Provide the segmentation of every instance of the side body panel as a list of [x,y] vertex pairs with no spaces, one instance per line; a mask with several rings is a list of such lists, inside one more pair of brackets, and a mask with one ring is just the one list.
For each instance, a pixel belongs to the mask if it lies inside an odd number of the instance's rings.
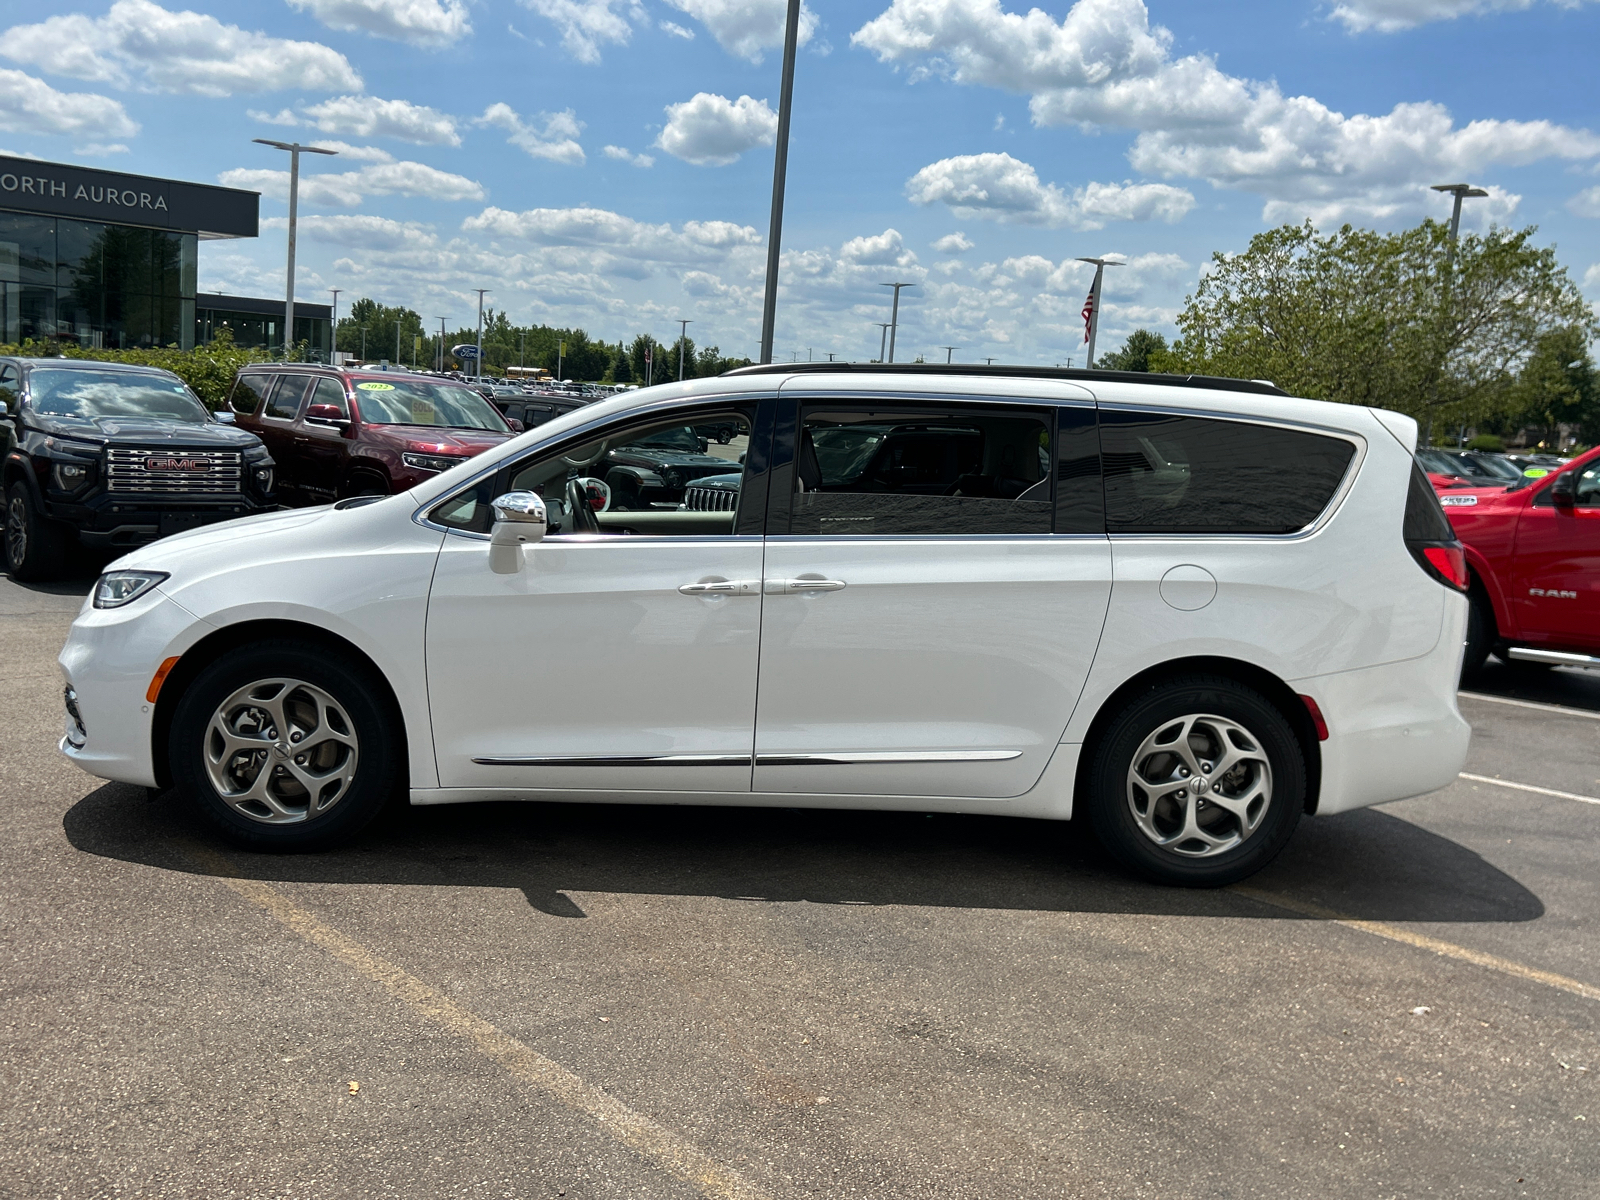
[[1528,503],[1523,507],[1516,524],[1516,550],[1510,586],[1519,639],[1531,645],[1591,652],[1600,651],[1600,507]]

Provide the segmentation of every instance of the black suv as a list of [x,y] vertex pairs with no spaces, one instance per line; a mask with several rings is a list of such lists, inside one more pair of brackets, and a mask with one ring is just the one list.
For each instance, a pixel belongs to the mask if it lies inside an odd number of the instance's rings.
[[688,484],[707,476],[727,474],[730,468],[729,459],[707,455],[708,440],[688,425],[657,430],[636,441],[610,451],[601,465],[604,481],[612,492],[612,508],[632,510],[679,507]]
[[66,359],[0,358],[0,396],[5,412],[0,428],[4,440],[5,554],[12,577],[27,581],[49,578],[64,569],[67,550],[74,540],[93,549],[131,548],[184,529],[276,508],[273,462],[258,437],[216,419],[175,374],[150,367]]

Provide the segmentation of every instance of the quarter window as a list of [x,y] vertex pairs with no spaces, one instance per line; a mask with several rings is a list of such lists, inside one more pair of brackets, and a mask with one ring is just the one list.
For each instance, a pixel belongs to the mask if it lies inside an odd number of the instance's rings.
[[1113,533],[1197,534],[1287,534],[1307,528],[1325,510],[1342,481],[1356,450],[1349,441],[1319,434],[1236,421],[1142,412],[1103,410],[1099,412],[1107,529]]
[[1052,456],[1050,415],[974,405],[902,409],[876,409],[818,405],[803,409],[797,444],[789,533],[813,536],[1027,534],[1052,532]]
[[229,398],[229,406],[236,413],[247,415],[255,414],[260,408],[262,400],[273,383],[274,377],[266,375],[240,375],[236,381]]

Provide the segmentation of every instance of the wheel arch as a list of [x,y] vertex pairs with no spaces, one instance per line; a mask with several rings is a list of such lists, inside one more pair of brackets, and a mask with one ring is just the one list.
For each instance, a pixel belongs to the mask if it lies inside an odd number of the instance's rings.
[[1508,598],[1504,593],[1500,580],[1486,557],[1469,545],[1464,545],[1468,566],[1470,583],[1476,585],[1475,590],[1481,592],[1488,603],[1493,616],[1497,634],[1508,634],[1512,624]]
[[1191,656],[1156,664],[1132,676],[1103,701],[1090,724],[1077,765],[1074,793],[1077,798],[1087,795],[1088,776],[1098,742],[1115,716],[1136,696],[1170,679],[1198,674],[1226,677],[1261,693],[1284,715],[1300,744],[1306,768],[1306,814],[1316,813],[1322,776],[1321,745],[1314,722],[1304,702],[1289,684],[1268,670],[1243,660],[1219,656]]
[[291,639],[349,655],[369,671],[394,716],[401,741],[399,760],[407,763],[410,735],[403,709],[388,678],[374,660],[353,642],[327,630],[303,622],[278,619],[263,619],[243,622],[221,628],[189,647],[162,683],[151,722],[151,749],[154,774],[160,788],[170,787],[173,782],[168,754],[168,744],[174,715],[183,694],[208,664],[236,648],[266,639]]

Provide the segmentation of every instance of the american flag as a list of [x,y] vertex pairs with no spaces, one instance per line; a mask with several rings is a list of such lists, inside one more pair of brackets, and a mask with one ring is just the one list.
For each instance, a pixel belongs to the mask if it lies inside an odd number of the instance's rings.
[[1095,302],[1095,295],[1092,287],[1084,305],[1081,314],[1085,326],[1084,343],[1089,341]]

